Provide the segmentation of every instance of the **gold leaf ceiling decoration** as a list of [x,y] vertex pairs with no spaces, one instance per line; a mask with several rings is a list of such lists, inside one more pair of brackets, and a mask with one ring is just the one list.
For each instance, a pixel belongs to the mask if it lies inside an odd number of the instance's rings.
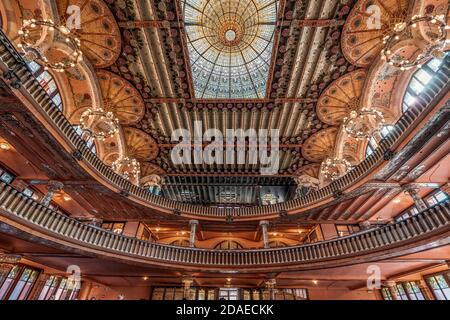
[[324,122],[331,125],[337,125],[342,123],[343,119],[348,116],[351,111],[356,111],[359,107],[361,94],[366,76],[366,71],[362,70],[356,70],[339,78],[329,85],[319,98],[316,109],[319,119]]
[[104,71],[99,71],[97,74],[103,98],[104,106],[104,110],[113,112],[119,120],[121,124],[128,125],[136,123],[143,118],[145,111],[144,101],[138,91],[125,79],[110,72]]
[[336,127],[331,127],[322,130],[316,133],[306,140],[302,148],[302,154],[304,157],[306,159],[313,162],[320,162],[329,156],[333,154],[334,148],[335,143],[338,130]]
[[80,29],[72,29],[81,41],[81,48],[84,54],[96,68],[104,68],[112,65],[117,59],[121,51],[121,38],[119,28],[114,17],[109,9],[103,1],[99,0],[58,0],[57,2],[59,13],[63,20],[71,19],[66,9],[70,6],[77,6],[80,8],[81,18]]
[[135,158],[140,161],[149,161],[154,159],[158,156],[159,149],[155,140],[151,136],[140,130],[130,127],[124,127],[124,134],[127,147],[127,155],[131,157]]
[[[341,41],[342,50],[344,55],[349,62],[360,67],[368,67],[381,52],[383,38],[387,33],[391,31],[396,24],[405,20],[409,3],[409,0],[359,0],[353,8],[344,26]],[[380,17],[379,24],[374,20]]]

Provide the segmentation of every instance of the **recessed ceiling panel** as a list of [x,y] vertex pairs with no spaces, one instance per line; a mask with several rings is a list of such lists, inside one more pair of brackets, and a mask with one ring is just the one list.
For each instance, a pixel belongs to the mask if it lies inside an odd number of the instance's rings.
[[230,99],[245,98],[264,98],[265,94],[272,52],[278,1],[268,0],[184,0],[184,15],[193,80],[196,98],[226,98]]

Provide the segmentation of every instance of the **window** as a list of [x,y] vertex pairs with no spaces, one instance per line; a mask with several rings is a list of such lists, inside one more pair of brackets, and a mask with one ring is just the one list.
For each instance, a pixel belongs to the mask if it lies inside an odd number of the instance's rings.
[[101,227],[102,228],[113,232],[118,234],[122,234],[125,224],[124,222],[104,222]]
[[80,125],[72,125],[76,132],[85,142],[87,148],[88,148],[95,154],[97,153],[95,141],[95,139],[89,136],[86,132],[81,129]]
[[[430,195],[429,195],[424,198],[425,201],[430,207],[447,200],[449,199],[449,197],[446,193],[441,190],[437,190],[439,191],[434,192]],[[419,210],[413,205],[398,215],[395,219],[397,222],[401,221],[418,214]]]
[[33,75],[37,80],[41,86],[47,93],[59,110],[62,110],[62,100],[60,94],[53,76],[40,65],[33,61],[28,62],[28,66]]
[[6,278],[3,282],[0,288],[0,300],[4,300],[5,296],[6,296],[10,288],[11,287],[18,276],[20,271],[20,267],[21,266],[15,265],[9,272]]
[[344,237],[357,232],[361,230],[360,229],[359,225],[335,225],[337,233],[339,237]]
[[390,288],[382,288],[381,291],[382,295],[384,300],[393,300],[393,298],[391,293],[389,289]]
[[378,142],[382,139],[389,135],[389,134],[392,130],[395,127],[392,125],[385,125],[387,126],[383,126],[379,131],[379,139],[377,140],[373,137],[370,138],[367,145],[366,150],[366,157],[370,156],[375,150],[378,146]]
[[19,280],[16,284],[13,291],[12,292],[9,297],[8,300],[25,300],[30,292],[32,287],[36,280],[39,273],[38,271],[28,268],[24,268],[21,275]]
[[26,300],[40,272],[31,268],[20,265],[16,265],[9,271],[8,275],[1,285],[0,290],[0,300]]
[[429,206],[433,206],[446,200],[449,199],[449,196],[441,190],[438,191],[426,197],[425,200]]
[[38,300],[53,300],[54,298],[54,293],[56,290],[58,286],[59,282],[61,278],[57,276],[51,276],[46,282],[38,298]]
[[416,282],[412,281],[411,282],[407,282],[403,283],[404,286],[411,300],[425,300],[425,298],[421,290],[417,284]]
[[419,96],[430,82],[435,76],[442,66],[448,64],[447,60],[449,56],[448,52],[443,60],[436,58],[432,59],[418,70],[414,74],[409,84],[403,99],[403,106],[402,106],[404,113],[410,106],[414,105],[417,96]]
[[395,289],[397,293],[398,298],[401,300],[409,300],[408,296],[405,291],[402,284],[401,283],[397,283],[399,284],[396,284]]
[[157,195],[161,195],[161,187],[159,186],[150,186],[148,189],[148,191],[152,194]]
[[450,275],[440,274],[436,274],[438,275],[433,275],[426,278],[426,281],[432,291],[434,295],[437,300],[450,300],[450,294],[449,281],[450,283],[448,276]]
[[0,167],[0,180],[8,184],[12,184],[10,183],[14,180],[15,176],[11,173],[4,169]]
[[238,300],[239,298],[239,289],[235,288],[220,288],[219,291],[219,300]]

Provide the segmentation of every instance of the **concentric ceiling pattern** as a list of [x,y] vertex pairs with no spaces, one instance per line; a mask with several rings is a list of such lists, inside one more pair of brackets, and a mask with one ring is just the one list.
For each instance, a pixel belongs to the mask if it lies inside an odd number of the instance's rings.
[[324,122],[331,125],[337,125],[341,123],[345,117],[348,117],[351,111],[356,111],[359,107],[361,94],[366,76],[366,71],[362,70],[356,70],[345,75],[334,81],[322,94],[319,99],[316,110],[319,118]]
[[[405,20],[409,3],[407,0],[359,0],[352,10],[345,24],[342,37],[342,49],[344,54],[348,61],[357,66],[362,67],[368,67],[379,54],[383,45],[382,41],[384,36],[391,31],[396,24]],[[379,26],[373,22],[378,13],[381,21]]]
[[195,93],[197,98],[263,98],[265,94],[272,51],[278,1],[270,0],[184,0],[184,14]]

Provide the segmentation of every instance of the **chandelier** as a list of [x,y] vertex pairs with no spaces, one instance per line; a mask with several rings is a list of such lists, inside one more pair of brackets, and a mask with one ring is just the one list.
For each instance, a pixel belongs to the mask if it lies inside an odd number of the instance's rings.
[[327,158],[322,162],[321,166],[320,171],[323,176],[326,180],[330,179],[331,180],[335,180],[347,173],[352,167],[352,166],[349,161],[345,159],[335,158]]
[[83,112],[80,118],[80,126],[82,130],[89,132],[90,136],[98,140],[103,141],[107,138],[113,136],[118,131],[119,127],[119,119],[115,118],[113,112],[106,112],[100,109],[94,110],[88,109]]
[[385,124],[385,120],[382,112],[378,110],[364,108],[359,111],[354,110],[350,112],[349,117],[344,118],[343,123],[343,130],[350,136],[358,140],[370,139],[374,132],[378,130]]
[[122,175],[125,179],[129,180],[138,181],[139,176],[140,172],[140,165],[138,161],[134,158],[131,158],[126,156],[118,159],[112,163],[112,167],[114,171]]
[[[34,19],[23,20],[22,28],[18,31],[19,39],[18,48],[31,60],[39,60],[46,70],[50,68],[58,72],[63,72],[68,69],[76,66],[76,65],[82,58],[81,44],[80,39],[75,36],[66,26],[60,26],[50,19],[38,20]],[[72,50],[72,54],[66,54],[66,57],[54,62],[50,62],[48,57],[44,54],[46,50],[43,47],[43,43],[44,28],[53,32],[57,31],[71,50]]]
[[[381,58],[389,64],[403,71],[410,69],[416,66],[420,68],[425,61],[432,56],[439,58],[443,58],[443,50],[446,44],[447,30],[446,22],[444,20],[444,16],[421,16],[415,15],[410,21],[398,23],[394,26],[393,30],[383,38],[383,42],[384,48],[381,52]],[[413,30],[417,28],[420,23],[426,23],[429,28],[438,31],[436,32],[428,32],[427,35],[430,38],[429,42],[415,58],[406,58],[393,52],[394,46],[400,41],[406,39],[411,39]]]

